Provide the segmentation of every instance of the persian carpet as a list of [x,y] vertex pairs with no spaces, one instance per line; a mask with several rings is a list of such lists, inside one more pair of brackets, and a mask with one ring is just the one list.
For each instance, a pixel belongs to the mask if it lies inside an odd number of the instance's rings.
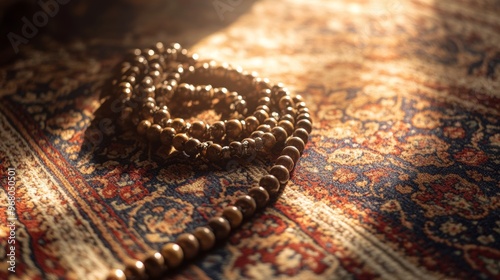
[[[225,61],[287,85],[292,91],[302,95],[311,108],[315,129],[286,189],[274,203],[233,233],[229,240],[168,277],[184,279],[500,279],[500,16],[500,2],[492,0],[424,0],[346,1],[265,0],[259,1],[223,1],[185,8],[182,14],[168,22],[160,11],[137,12],[126,33],[115,36],[88,36],[67,41],[56,40],[41,34],[38,42],[24,44],[16,61],[0,67],[0,202],[0,279],[103,279],[108,270],[131,258],[141,258],[148,250],[156,250],[181,233],[201,226],[253,183],[269,166],[269,160],[218,166],[176,157],[163,158],[132,134],[118,135],[96,116],[102,103],[102,86],[127,49],[148,46],[158,41],[177,41],[206,58]],[[8,223],[8,168],[15,168],[15,273],[9,272],[10,230]],[[201,9],[194,17],[186,11]],[[214,3],[225,2],[222,10]]]

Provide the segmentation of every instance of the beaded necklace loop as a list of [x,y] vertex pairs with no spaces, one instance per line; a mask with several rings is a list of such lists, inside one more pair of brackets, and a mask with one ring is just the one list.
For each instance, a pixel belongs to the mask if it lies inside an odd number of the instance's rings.
[[[211,249],[216,243],[227,239],[231,231],[238,227],[258,210],[266,206],[286,184],[305,147],[312,129],[312,122],[309,110],[300,95],[292,96],[282,84],[271,85],[268,80],[228,64],[218,64],[212,61],[199,61],[197,54],[191,54],[177,43],[166,45],[160,42],[148,49],[134,49],[119,66],[112,82],[112,95],[122,107],[117,123],[124,128],[133,127],[139,135],[151,143],[165,146],[169,150],[174,149],[191,158],[200,158],[213,162],[238,158],[249,158],[260,153],[272,153],[278,156],[268,174],[262,176],[257,185],[249,189],[248,194],[238,197],[233,205],[225,207],[221,214],[208,220],[208,224],[197,228],[193,231],[179,235],[175,241],[167,243],[157,252],[152,253],[142,260],[137,260],[127,263],[124,269],[113,269],[106,279],[157,279],[167,271],[173,269],[194,258],[201,252]],[[200,120],[191,122],[176,116],[211,109],[221,116],[221,120],[209,123]]]

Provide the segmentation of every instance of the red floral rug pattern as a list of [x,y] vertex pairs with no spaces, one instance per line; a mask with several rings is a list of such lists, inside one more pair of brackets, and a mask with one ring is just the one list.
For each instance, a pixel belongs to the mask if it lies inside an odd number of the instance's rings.
[[[25,57],[0,70],[0,139],[1,199],[7,201],[7,167],[17,168],[16,215],[16,274],[8,273],[8,246],[7,207],[0,204],[0,279],[100,279],[111,268],[130,258],[143,256],[147,250],[156,250],[181,233],[203,224],[252,184],[270,166],[269,158],[219,165],[177,157],[164,158],[132,134],[112,132],[96,113],[101,105],[100,90],[113,66],[121,59],[124,50],[136,44],[146,46],[157,40],[177,40],[190,46],[203,57],[230,62],[258,72],[304,96],[311,108],[315,129],[289,184],[276,202],[232,234],[230,240],[169,276],[175,279],[256,279],[274,278],[299,279],[420,279],[425,278],[500,279],[500,19],[500,6],[494,1],[281,1],[263,0],[250,4],[247,11],[224,28],[200,38],[197,30],[175,35],[145,31],[136,41],[93,40],[62,44],[48,39],[44,48],[28,45]],[[141,20],[138,31],[162,25],[154,17]]]

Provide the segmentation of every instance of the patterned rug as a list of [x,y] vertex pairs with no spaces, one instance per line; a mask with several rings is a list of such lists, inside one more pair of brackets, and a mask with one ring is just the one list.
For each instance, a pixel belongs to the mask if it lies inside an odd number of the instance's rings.
[[[266,159],[222,166],[189,161],[181,157],[159,158],[154,150],[131,135],[112,132],[95,116],[101,104],[102,85],[128,48],[148,46],[157,41],[177,41],[204,57],[239,65],[285,85],[303,96],[310,106],[315,126],[308,145],[280,199],[232,234],[229,240],[168,277],[179,279],[500,279],[500,17],[500,2],[493,0],[458,0],[314,1],[299,0],[223,1],[206,2],[187,1],[176,13],[169,12],[171,20],[165,20],[165,11],[155,6],[140,9],[130,20],[114,21],[115,27],[87,27],[84,37],[63,41],[41,34],[33,43],[22,44],[16,59],[0,68],[0,201],[0,279],[102,279],[110,269],[129,259],[142,257],[148,250],[156,250],[179,234],[204,224],[257,179],[270,165]],[[126,25],[126,32],[116,32],[116,26]],[[15,273],[9,271],[14,256]],[[112,8],[105,13],[118,14]]]

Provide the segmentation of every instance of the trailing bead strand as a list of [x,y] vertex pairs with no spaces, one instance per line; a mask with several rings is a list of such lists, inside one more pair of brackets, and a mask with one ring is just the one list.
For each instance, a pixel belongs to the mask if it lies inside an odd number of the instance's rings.
[[[274,154],[278,157],[268,173],[262,176],[256,185],[250,188],[247,194],[237,198],[233,205],[225,207],[220,214],[210,219],[206,225],[179,235],[174,242],[168,243],[142,260],[136,260],[126,264],[124,269],[113,269],[106,279],[157,279],[167,271],[177,267],[228,238],[229,234],[257,211],[267,205],[271,198],[275,197],[287,182],[305,147],[312,129],[312,122],[309,110],[300,95],[292,96],[282,84],[273,85],[266,79],[259,78],[256,74],[244,71],[240,68],[211,61],[199,61],[197,54],[191,54],[177,43],[166,45],[158,43],[151,48],[133,50],[119,66],[112,82],[112,96],[117,100],[121,110],[117,122],[125,129],[132,127],[141,137],[155,145],[162,145],[169,151],[173,149],[191,158],[201,158],[211,162],[215,162],[237,158],[249,158],[260,153]],[[193,114],[205,110],[213,110],[221,116],[221,120],[210,123],[200,120],[191,123],[182,118],[173,116],[189,113]]]

